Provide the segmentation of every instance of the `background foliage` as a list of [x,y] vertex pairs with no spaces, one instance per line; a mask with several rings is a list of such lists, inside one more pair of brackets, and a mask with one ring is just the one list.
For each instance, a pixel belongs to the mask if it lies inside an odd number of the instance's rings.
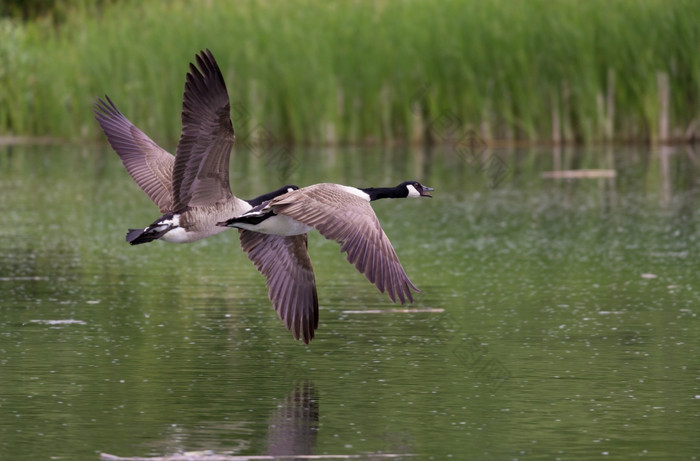
[[78,0],[58,3],[55,15],[42,14],[45,2],[30,2],[22,16],[31,20],[6,18],[0,22],[0,135],[51,136],[71,140],[100,137],[90,109],[95,98],[108,93],[127,116],[154,137],[174,141],[179,135],[179,109],[187,64],[200,49],[211,48],[223,68],[234,105],[234,124],[264,125],[277,139],[296,143],[349,143],[386,141],[447,141],[453,132],[478,131],[484,138],[533,141],[583,142],[693,137],[700,125],[700,10],[694,0],[543,1],[469,0],[340,1],[300,0],[292,2],[257,0],[227,2],[171,0],[84,2]]

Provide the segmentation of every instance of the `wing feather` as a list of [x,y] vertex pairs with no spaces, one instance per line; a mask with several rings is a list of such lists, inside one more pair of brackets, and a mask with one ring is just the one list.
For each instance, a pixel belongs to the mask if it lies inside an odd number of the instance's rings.
[[235,137],[230,115],[230,103],[225,83],[219,67],[210,51],[206,50],[196,56],[196,66],[191,63],[186,81],[183,100],[182,119],[183,130],[178,145],[172,179],[172,185],[174,200],[174,208],[181,209],[187,206],[207,206],[227,200],[232,196],[229,181],[229,160]]
[[313,339],[315,330],[318,328],[319,312],[318,300],[313,270],[307,249],[307,235],[283,236],[240,230],[241,246],[260,273],[266,277],[269,297],[272,302],[279,317],[285,324],[286,328],[291,331],[295,339],[301,339],[307,344]]
[[341,247],[341,252],[345,252],[348,261],[382,292],[386,292],[392,301],[402,303],[414,301],[411,290],[420,291],[408,278],[388,238],[384,232],[369,202],[333,184],[319,184],[294,191],[271,201],[271,205],[275,213],[282,214],[317,229],[325,238],[337,241]]
[[172,204],[171,184],[175,157],[161,148],[146,135],[131,123],[118,109],[108,96],[104,96],[106,100],[98,99],[94,107],[95,117],[103,130],[111,146],[120,157],[129,174],[139,186],[159,208],[161,213],[169,212]]

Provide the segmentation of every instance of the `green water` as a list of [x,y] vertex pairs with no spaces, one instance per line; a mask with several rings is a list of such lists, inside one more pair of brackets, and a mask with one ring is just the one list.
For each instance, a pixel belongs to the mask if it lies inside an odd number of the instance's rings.
[[[232,184],[237,195],[252,197],[287,183],[337,182],[359,186],[391,185],[410,178],[436,188],[433,199],[382,201],[373,205],[409,276],[422,290],[411,307],[430,312],[401,313],[340,255],[336,244],[312,233],[309,245],[319,288],[321,319],[316,338],[308,347],[292,339],[268,302],[264,281],[240,250],[234,231],[191,245],[172,245],[160,242],[131,248],[123,239],[127,228],[149,225],[159,214],[106,147],[0,147],[0,459],[98,460],[101,453],[144,457],[205,450],[228,455],[301,455],[416,454],[409,459],[695,459],[700,451],[700,280],[698,272],[700,154],[692,150],[601,149],[585,151],[486,151],[481,158],[447,148],[432,151],[397,149],[294,150],[291,162],[238,151],[232,161]],[[543,179],[540,173],[557,168],[615,168],[615,179]]]

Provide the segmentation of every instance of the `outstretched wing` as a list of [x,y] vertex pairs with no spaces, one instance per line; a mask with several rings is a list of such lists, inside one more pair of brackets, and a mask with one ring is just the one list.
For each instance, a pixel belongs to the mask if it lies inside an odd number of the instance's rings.
[[168,211],[172,205],[171,187],[173,168],[175,157],[161,148],[127,119],[117,108],[107,95],[105,100],[99,98],[94,107],[95,117],[103,130],[111,146],[120,157],[128,172],[139,186],[159,208],[161,213]]
[[307,249],[307,235],[284,236],[258,233],[241,229],[240,234],[241,246],[260,273],[266,277],[269,290],[268,294],[280,319],[284,321],[286,328],[292,331],[295,339],[301,339],[307,344],[311,341],[318,326],[319,314],[318,300],[313,270]]
[[222,74],[211,52],[207,49],[196,56],[197,67],[191,63],[185,86],[182,113],[183,130],[177,148],[172,183],[175,210],[183,209],[187,206],[207,206],[232,198],[229,181],[229,159],[234,140],[234,132],[230,116],[230,102]]
[[409,279],[400,263],[399,259],[368,201],[335,185],[321,184],[294,191],[271,202],[275,213],[284,215],[317,229],[325,238],[335,240],[341,245],[341,252],[347,252],[347,260],[357,268],[370,282],[374,283],[381,292],[386,292],[393,302],[413,302],[411,290],[420,291]]

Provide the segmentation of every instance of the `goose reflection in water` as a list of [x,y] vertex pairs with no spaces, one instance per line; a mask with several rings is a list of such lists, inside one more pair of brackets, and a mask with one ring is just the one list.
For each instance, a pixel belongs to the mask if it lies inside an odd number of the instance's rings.
[[[174,424],[168,427],[168,436],[150,448],[165,453],[171,453],[160,457],[126,457],[105,453],[101,453],[101,461],[134,461],[138,460],[161,461],[176,459],[183,461],[201,461],[213,459],[222,460],[250,459],[239,454],[245,452],[257,452],[263,439],[265,448],[259,449],[267,454],[249,456],[256,458],[280,457],[286,459],[313,456],[319,425],[319,401],[317,392],[312,382],[305,380],[297,383],[271,413],[267,421],[268,425],[267,436],[251,431],[251,421],[201,423],[191,428]],[[213,440],[228,440],[228,446],[224,447],[219,442],[213,444]],[[237,446],[231,446],[230,442],[237,442]]]
[[291,456],[312,455],[315,447],[319,424],[319,403],[317,393],[312,383],[308,381],[298,383],[295,387],[276,408],[268,420],[267,454],[274,456]]

